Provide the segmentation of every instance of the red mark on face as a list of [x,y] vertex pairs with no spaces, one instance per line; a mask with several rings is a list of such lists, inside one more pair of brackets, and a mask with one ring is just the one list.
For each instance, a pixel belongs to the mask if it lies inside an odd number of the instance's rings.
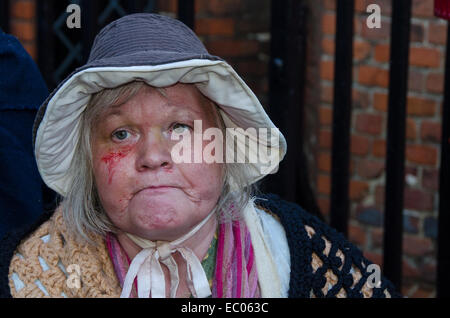
[[131,146],[126,146],[128,147],[124,147],[118,151],[111,152],[101,158],[101,161],[105,163],[107,166],[109,176],[108,183],[109,184],[111,184],[112,180],[112,178],[115,172],[115,168],[118,162],[123,158],[128,155],[132,148]]

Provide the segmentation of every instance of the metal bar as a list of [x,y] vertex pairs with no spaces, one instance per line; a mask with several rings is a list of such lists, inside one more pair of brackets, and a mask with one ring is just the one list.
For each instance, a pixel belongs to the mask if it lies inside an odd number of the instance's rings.
[[89,59],[90,50],[94,40],[97,33],[100,28],[96,20],[99,14],[100,10],[98,2],[99,1],[81,0],[82,12],[83,12],[82,21],[82,26],[81,30],[82,34],[81,38],[82,42],[82,62],[83,64]]
[[297,203],[310,213],[322,219],[322,217],[309,181],[307,160],[303,151],[304,109],[304,95],[306,58],[306,28],[307,8],[304,1],[293,0],[285,1],[273,1],[271,3],[271,35],[269,73],[269,106],[268,111],[272,120],[284,135],[289,146],[289,150],[279,167],[278,173],[265,177],[261,187],[263,191],[276,193],[286,200]]
[[190,28],[194,31],[195,25],[195,0],[178,0],[178,19],[188,26]]
[[384,274],[400,291],[402,278],[402,248],[403,226],[403,206],[405,151],[406,104],[408,78],[408,69],[410,34],[411,0],[392,1],[392,18],[390,52],[389,95],[388,100],[389,105],[388,113],[386,171],[384,226],[384,259],[383,264]]
[[438,228],[438,242],[437,265],[437,298],[450,297],[450,291],[448,287],[450,284],[450,250],[448,247],[450,240],[450,233],[449,229],[450,225],[450,203],[449,199],[450,187],[450,23],[448,20],[447,25],[447,33],[444,90],[443,111],[441,151],[440,183],[439,188],[439,205]]
[[39,68],[50,91],[56,87],[58,83],[55,83],[52,78],[52,74],[55,67],[55,46],[54,46],[52,25],[55,15],[54,9],[55,5],[54,1],[44,0],[37,0],[37,12],[38,30],[37,35],[38,51],[38,55],[37,59]]
[[346,236],[348,235],[349,202],[349,172],[350,150],[351,111],[352,99],[352,74],[353,42],[354,0],[338,0],[336,12],[337,16],[336,23],[336,37],[335,41],[336,45],[334,68],[334,90],[332,156],[331,187],[330,212],[330,225]]
[[9,33],[10,29],[10,24],[9,26],[10,20],[10,15],[9,0],[3,0],[1,1],[0,2],[0,27],[5,33]]

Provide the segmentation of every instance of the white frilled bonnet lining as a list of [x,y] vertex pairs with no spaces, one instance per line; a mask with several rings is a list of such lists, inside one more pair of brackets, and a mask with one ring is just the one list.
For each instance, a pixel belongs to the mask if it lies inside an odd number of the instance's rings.
[[[228,63],[220,60],[196,59],[192,59],[183,61],[151,66],[101,67],[94,67],[86,69],[72,75],[55,93],[48,102],[44,115],[36,133],[35,146],[35,153],[38,169],[45,183],[64,197],[71,182],[67,172],[73,158],[80,132],[80,122],[81,116],[92,95],[106,88],[113,88],[137,80],[145,81],[148,85],[156,87],[165,87],[173,85],[178,82],[195,84],[202,93],[217,104],[227,129],[240,127],[244,130],[251,127],[256,129],[265,128],[270,132],[272,128],[276,128],[251,90],[237,74]],[[257,163],[242,163],[248,165],[247,179],[249,184],[253,183],[264,177],[270,171],[263,171],[269,166],[267,162],[272,162],[271,167],[276,167],[270,172],[276,172],[279,163],[285,155],[287,147],[284,136],[279,132],[278,137],[271,133],[269,138],[257,138],[258,149],[262,146],[270,149],[270,157],[260,157],[267,152],[259,150],[259,159]],[[248,143],[238,143],[235,152],[248,153]],[[234,130],[236,135],[244,134],[238,130]],[[227,151],[233,151],[233,147],[227,146]],[[246,135],[252,139],[256,136]],[[236,140],[246,140],[240,137]]]

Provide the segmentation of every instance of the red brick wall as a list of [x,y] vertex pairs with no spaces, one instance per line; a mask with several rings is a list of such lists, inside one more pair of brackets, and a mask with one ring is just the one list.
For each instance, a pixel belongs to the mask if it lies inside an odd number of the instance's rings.
[[[433,15],[433,0],[414,0],[412,11],[409,81],[408,85],[406,143],[406,164],[404,202],[404,231],[403,244],[404,251],[403,264],[404,283],[403,294],[412,297],[433,296],[436,266],[437,205],[438,173],[440,153],[439,148],[440,141],[444,58],[446,35],[446,23]],[[350,186],[351,206],[350,239],[363,249],[367,257],[378,263],[382,262],[382,222],[384,201],[387,107],[389,76],[390,28],[391,0],[356,0],[354,20],[353,106],[351,133],[351,179]],[[320,70],[322,97],[319,110],[320,126],[318,137],[320,149],[317,153],[318,170],[317,179],[317,192],[323,211],[328,214],[330,184],[331,140],[335,23],[335,0],[323,0],[324,9],[321,20],[322,34],[321,46],[322,50]],[[369,29],[366,25],[366,7],[372,3],[380,4],[382,17],[380,29]]]
[[270,41],[270,4],[269,0],[196,0],[196,9],[195,32],[200,36],[209,52],[221,57],[230,63],[257,95],[263,105],[266,106],[267,100],[268,80],[267,76]]
[[36,6],[35,0],[4,0],[6,1],[10,1],[10,33],[18,38],[24,47],[34,60],[38,59],[37,58],[37,54],[36,39],[37,35]]
[[[227,61],[243,78],[260,100],[263,105],[267,107],[267,100],[268,80],[267,76],[270,42],[270,0],[195,0],[195,32],[203,42],[210,53],[219,56]],[[176,17],[177,7],[177,0],[159,0],[158,5],[159,12]]]

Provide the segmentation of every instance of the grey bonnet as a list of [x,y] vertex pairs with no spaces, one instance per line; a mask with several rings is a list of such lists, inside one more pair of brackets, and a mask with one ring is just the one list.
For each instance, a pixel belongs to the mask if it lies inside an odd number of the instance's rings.
[[[227,127],[246,129],[250,127],[271,129],[275,127],[254,94],[228,63],[220,58],[210,54],[192,30],[179,21],[168,17],[155,14],[139,13],[123,17],[104,27],[96,37],[87,63],[73,72],[63,81],[58,86],[40,107],[33,129],[33,139],[38,167],[44,181],[48,186],[64,196],[71,181],[67,173],[78,141],[81,116],[92,94],[100,91],[105,88],[113,88],[135,80],[141,80],[154,87],[163,87],[172,85],[178,82],[195,84],[202,93],[216,103]],[[281,133],[276,137],[263,142],[277,154],[278,162],[284,157],[286,150],[286,142]],[[249,163],[248,183],[252,183],[263,177],[266,173],[261,173],[261,163]],[[246,151],[246,145],[240,145],[236,151]]]

